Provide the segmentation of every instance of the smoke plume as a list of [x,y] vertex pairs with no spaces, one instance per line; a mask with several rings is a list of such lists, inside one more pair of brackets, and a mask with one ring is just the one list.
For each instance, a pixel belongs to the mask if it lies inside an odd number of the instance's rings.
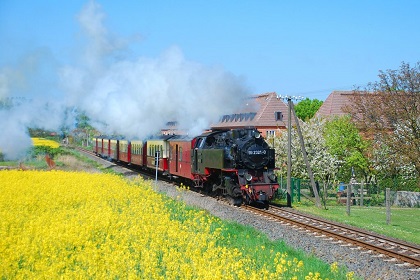
[[87,42],[80,51],[77,61],[74,65],[59,65],[54,57],[46,50],[36,51],[17,66],[0,68],[0,100],[8,100],[6,105],[0,102],[0,126],[2,130],[0,140],[0,149],[8,158],[17,158],[30,144],[27,127],[37,127],[56,131],[63,125],[74,126],[74,117],[67,108],[75,108],[86,113],[92,125],[105,134],[120,134],[125,136],[142,138],[160,131],[168,121],[177,121],[180,128],[193,135],[198,134],[221,116],[235,111],[243,99],[250,93],[244,85],[244,79],[236,76],[219,67],[203,65],[186,59],[178,46],[172,46],[156,57],[147,57],[123,58],[129,47],[130,42],[111,34],[104,24],[105,14],[97,3],[90,1],[83,8],[77,18]]

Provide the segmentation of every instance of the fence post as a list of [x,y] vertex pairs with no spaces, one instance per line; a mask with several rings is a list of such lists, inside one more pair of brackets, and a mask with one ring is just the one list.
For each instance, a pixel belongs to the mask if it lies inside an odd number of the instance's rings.
[[386,222],[388,226],[390,223],[391,218],[390,199],[390,188],[386,188],[386,198],[385,196],[386,202]]
[[298,179],[297,186],[297,194],[298,202],[301,202],[301,179]]
[[290,202],[293,203],[294,201],[293,202],[294,198],[294,190],[295,178],[291,178],[291,182],[290,186],[291,184],[290,191]]
[[351,196],[351,192],[353,185],[353,177],[350,181],[350,182],[347,188],[347,193],[346,208],[346,212],[349,217],[350,215],[350,210]]
[[358,204],[362,207],[363,207],[364,199],[364,183],[362,180],[361,184],[360,195],[360,204]]

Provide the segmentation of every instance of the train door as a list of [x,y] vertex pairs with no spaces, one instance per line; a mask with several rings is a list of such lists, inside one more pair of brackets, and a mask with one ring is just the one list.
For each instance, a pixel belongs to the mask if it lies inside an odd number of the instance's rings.
[[201,155],[201,152],[199,151],[200,147],[203,142],[203,138],[198,138],[194,146],[192,156],[192,161],[191,165],[193,170],[191,171],[194,173],[198,173],[200,172],[199,167],[199,163]]
[[101,153],[100,153],[102,157],[104,154],[104,138],[102,138],[101,141]]
[[108,145],[108,149],[107,154],[108,158],[111,158],[111,141],[109,138],[107,141]]
[[178,171],[179,161],[179,148],[178,144],[176,144],[175,149],[175,160],[176,166],[175,170],[178,174],[179,169]]
[[119,156],[120,154],[119,139],[118,141],[117,139],[116,144],[116,156],[115,156],[117,160],[117,161],[121,161],[120,160]]
[[131,141],[128,141],[127,146],[127,162],[130,163],[131,163]]

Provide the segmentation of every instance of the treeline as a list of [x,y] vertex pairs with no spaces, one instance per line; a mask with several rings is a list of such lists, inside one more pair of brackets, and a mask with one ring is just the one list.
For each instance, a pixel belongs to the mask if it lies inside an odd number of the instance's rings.
[[[380,71],[379,76],[379,81],[369,84],[364,88],[355,88],[349,104],[343,109],[348,115],[328,119],[312,118],[306,117],[307,122],[302,122],[301,127],[309,160],[316,180],[335,187],[340,182],[348,182],[353,175],[358,180],[385,188],[387,187],[397,190],[420,191],[420,61],[412,67],[407,63],[402,63],[400,69]],[[292,131],[292,176],[300,178],[308,178],[295,127]],[[274,139],[279,173],[285,175],[287,171],[287,132]],[[301,120],[306,118],[300,115]]]

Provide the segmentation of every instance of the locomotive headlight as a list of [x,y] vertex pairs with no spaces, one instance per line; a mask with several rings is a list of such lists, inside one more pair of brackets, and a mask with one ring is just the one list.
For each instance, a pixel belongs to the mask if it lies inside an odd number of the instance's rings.
[[252,179],[252,174],[251,176],[248,172],[245,176],[245,178],[249,183]]
[[261,135],[258,131],[254,131],[254,137],[257,139],[261,137]]

